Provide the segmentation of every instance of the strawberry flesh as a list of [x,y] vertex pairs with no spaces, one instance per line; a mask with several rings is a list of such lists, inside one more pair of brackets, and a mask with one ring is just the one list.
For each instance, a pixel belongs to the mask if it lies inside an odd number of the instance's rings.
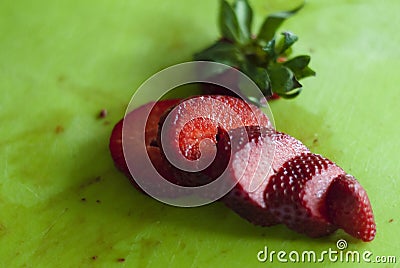
[[285,163],[270,180],[265,191],[265,201],[270,211],[277,219],[288,227],[300,233],[303,233],[311,237],[317,237],[326,235],[331,233],[338,228],[332,224],[327,220],[327,213],[325,203],[327,189],[332,181],[339,176],[345,174],[343,170],[329,160],[319,155],[310,153],[303,153]]
[[326,203],[329,220],[336,225],[344,230],[351,235],[366,242],[374,239],[376,232],[376,226],[371,205],[366,192],[356,179],[350,175],[343,175],[336,178],[332,183],[328,189]]
[[247,126],[254,125],[271,127],[271,123],[267,117],[263,112],[253,105],[249,104],[242,100],[234,97],[215,95],[195,97],[184,101],[173,110],[170,115],[174,120],[174,125],[169,126],[170,132],[172,139],[176,137],[175,133],[179,130],[179,147],[176,143],[174,148],[179,148],[186,158],[192,160],[196,160],[201,154],[199,151],[199,143],[204,139],[210,139],[215,145],[218,126],[226,131],[243,126]]
[[272,128],[271,124],[267,116],[257,107],[237,98],[229,96],[209,95],[190,98],[182,102],[173,109],[161,119],[159,129],[158,142],[161,146],[163,155],[171,163],[171,172],[177,178],[181,185],[188,186],[197,186],[206,184],[214,179],[207,176],[199,176],[196,174],[204,169],[211,164],[216,154],[217,135],[219,131],[228,131],[235,128],[253,125],[260,125]]

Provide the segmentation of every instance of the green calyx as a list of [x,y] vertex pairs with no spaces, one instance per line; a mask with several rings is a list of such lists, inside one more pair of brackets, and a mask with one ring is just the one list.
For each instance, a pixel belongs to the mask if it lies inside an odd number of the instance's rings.
[[310,76],[314,76],[315,72],[308,66],[310,61],[310,56],[304,55],[290,57],[292,50],[292,45],[299,39],[296,35],[290,32],[283,32],[279,35],[275,34],[284,21],[298,12],[304,5],[304,3],[292,10],[271,14],[266,17],[257,35],[252,34],[251,30],[252,26],[253,11],[247,0],[235,0],[232,5],[225,0],[221,0],[219,19],[219,27],[222,37],[212,45],[199,52],[194,55],[195,60],[213,61],[232,66],[243,72],[253,80],[267,98],[271,97],[274,93],[284,98],[292,98],[297,96],[301,91],[302,86],[298,80]]

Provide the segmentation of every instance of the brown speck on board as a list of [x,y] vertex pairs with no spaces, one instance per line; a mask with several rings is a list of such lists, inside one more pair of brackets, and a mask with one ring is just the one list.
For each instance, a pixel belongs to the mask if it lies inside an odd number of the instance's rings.
[[394,219],[390,219],[388,222],[390,223],[394,221]]
[[64,132],[64,127],[60,125],[57,125],[54,131],[55,131],[56,134],[60,134],[60,133]]
[[7,229],[6,226],[1,223],[0,224],[0,238],[2,234],[5,234]]
[[82,189],[94,184],[97,183],[101,182],[102,179],[101,176],[97,176],[95,177],[94,177],[90,179],[86,182],[80,185],[80,189],[81,187]]
[[100,200],[96,200],[96,203],[101,203],[101,201]]
[[222,249],[220,252],[221,254],[225,254],[229,252],[229,250],[227,249]]
[[60,75],[60,77],[59,75],[57,79],[58,81],[58,82],[62,83],[63,82],[67,79],[66,78],[64,75]]
[[120,262],[125,262],[125,258],[118,258],[117,261]]
[[95,260],[99,257],[95,255],[95,256],[90,257],[92,258],[90,259]]
[[84,202],[86,201],[86,198],[81,198],[81,201]]
[[98,117],[98,118],[102,119],[107,117],[108,113],[109,112],[105,109],[103,109],[99,112]]
[[313,144],[317,144],[318,142],[318,138],[314,138],[313,140]]

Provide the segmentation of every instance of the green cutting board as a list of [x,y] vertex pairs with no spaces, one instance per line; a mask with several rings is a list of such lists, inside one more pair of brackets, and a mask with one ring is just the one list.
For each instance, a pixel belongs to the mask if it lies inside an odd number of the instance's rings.
[[[122,116],[133,93],[150,76],[168,66],[190,60],[192,54],[212,42],[219,35],[216,27],[218,0],[145,1],[52,1],[48,0],[26,1],[1,0],[0,8],[0,267],[288,267],[294,264],[256,260],[258,252],[266,247],[275,251],[313,250],[319,253],[327,249],[337,250],[336,241],[344,238],[348,244],[347,250],[372,252],[373,256],[395,256],[400,263],[399,164],[400,67],[399,0],[309,0],[302,11],[283,25],[282,30],[290,30],[301,37],[295,47],[295,54],[308,53],[312,55],[311,66],[318,72],[316,77],[305,80],[303,93],[294,100],[280,100],[270,104],[277,128],[299,138],[314,151],[330,158],[356,177],[368,192],[377,221],[377,236],[373,242],[365,243],[355,240],[341,231],[324,238],[312,239],[296,233],[280,225],[269,228],[255,227],[218,203],[196,208],[171,207],[138,193],[114,167],[107,148],[109,136],[113,126]],[[258,26],[265,14],[295,7],[300,1],[252,0]],[[351,264],[325,259],[323,265],[327,267],[365,267],[365,263]],[[102,109],[107,109],[109,115],[103,119],[96,118]],[[386,264],[379,267],[394,267],[396,264]],[[300,263],[299,266],[308,267],[310,263]]]

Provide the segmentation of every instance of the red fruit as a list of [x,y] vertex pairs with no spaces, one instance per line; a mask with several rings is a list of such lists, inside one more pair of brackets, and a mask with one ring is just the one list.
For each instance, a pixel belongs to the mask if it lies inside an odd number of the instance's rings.
[[265,201],[272,214],[280,221],[292,229],[300,233],[303,233],[311,237],[317,237],[329,234],[336,230],[336,226],[332,224],[327,220],[326,195],[327,190],[331,182],[337,177],[346,173],[343,170],[329,160],[319,155],[308,153],[304,153],[286,162],[270,180],[265,191]]
[[376,232],[376,226],[371,205],[366,192],[356,179],[350,175],[343,175],[336,178],[331,184],[327,191],[326,202],[328,217],[331,222],[344,230],[351,235],[366,242],[374,239]]
[[171,173],[182,179],[181,184],[188,186],[196,186],[205,184],[213,180],[209,178],[196,178],[194,182],[192,174],[202,170],[208,166],[214,159],[216,152],[217,135],[219,131],[226,131],[235,128],[252,125],[259,125],[268,127],[272,127],[268,117],[258,108],[240,99],[228,96],[211,95],[195,97],[183,101],[173,109],[160,122],[159,144],[161,144],[163,154],[175,167],[171,169]]
[[[228,69],[220,73],[208,78],[211,82],[215,82],[213,83],[202,83],[201,88],[204,95],[225,95],[235,97],[239,97],[238,93],[240,92],[239,86],[239,72],[234,69]],[[222,83],[225,87],[218,85]],[[206,72],[208,70],[202,70]],[[213,84],[215,83],[219,83],[217,84]]]
[[[134,110],[116,124],[112,132],[110,139],[109,148],[116,167],[125,174],[136,188],[140,189],[140,188],[132,177],[127,165],[123,151],[122,140],[122,128],[124,126],[128,135],[123,141],[127,143],[125,148],[133,148],[134,152],[141,161],[146,159],[145,153],[147,152],[156,169],[161,173],[165,173],[163,161],[160,154],[160,149],[158,148],[156,136],[157,136],[159,119],[164,112],[180,101],[179,99],[173,99],[171,100],[165,100],[157,102],[150,102]],[[139,127],[141,126],[145,126],[145,131]],[[147,122],[145,121],[147,115],[149,115]]]
[[122,135],[123,119],[122,119],[115,125],[112,131],[109,143],[109,148],[111,155],[112,158],[116,167],[126,175],[130,176],[129,171],[124,157],[122,143]]
[[[117,167],[127,175],[135,187],[155,194],[155,198],[160,197],[177,198],[179,193],[183,193],[184,197],[214,198],[229,189],[233,189],[222,198],[223,202],[241,216],[254,224],[266,226],[281,223],[298,232],[314,237],[330,234],[339,227],[355,237],[367,241],[374,240],[376,229],[371,206],[365,191],[357,181],[328,159],[310,152],[302,143],[286,134],[275,132],[267,116],[256,107],[236,98],[228,96],[202,96],[188,99],[184,101],[172,100],[154,102],[141,106],[130,113],[114,127],[109,144],[112,157]],[[173,183],[185,186],[198,186],[210,182],[213,188],[215,178],[222,179],[222,185],[217,184],[213,191],[204,191],[199,195],[190,189],[186,191],[171,186],[160,180],[161,176]],[[140,179],[140,186],[135,182]],[[124,144],[121,143],[124,134]]]
[[[180,99],[168,99],[166,100],[162,100],[155,103],[151,111],[147,120],[145,130],[145,144],[148,145],[160,147],[157,143],[158,127],[161,116],[167,111],[176,105],[182,100]],[[134,122],[130,122],[133,123],[134,125]]]
[[[218,155],[217,159],[226,159],[232,156],[228,167],[225,172],[224,176],[229,180],[234,180],[237,184],[222,200],[225,204],[242,217],[257,225],[267,226],[279,223],[277,219],[270,213],[264,200],[264,191],[270,179],[281,166],[288,160],[305,152],[309,152],[308,148],[291,136],[277,132],[265,127],[250,126],[250,127],[236,129],[229,131],[229,137],[226,133],[220,137],[218,147]],[[230,144],[238,144],[238,146],[231,151]],[[214,166],[220,166],[218,163]]]

